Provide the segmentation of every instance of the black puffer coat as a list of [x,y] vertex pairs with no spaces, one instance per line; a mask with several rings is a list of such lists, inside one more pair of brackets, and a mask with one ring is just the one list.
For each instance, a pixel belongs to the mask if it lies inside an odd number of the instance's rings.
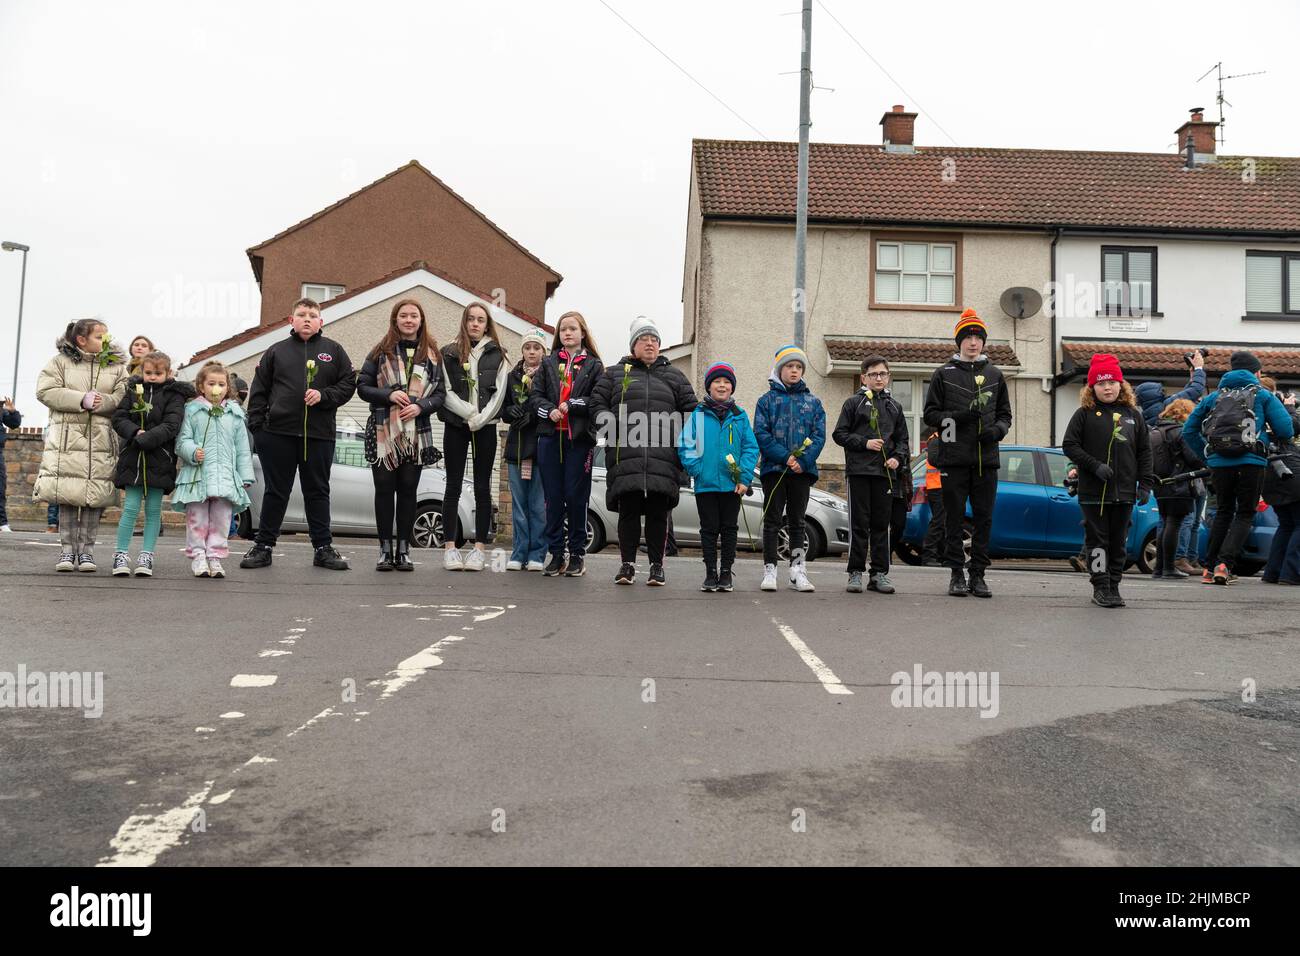
[[[1183,440],[1182,435],[1183,426],[1180,422],[1157,418],[1156,423],[1148,426],[1148,441],[1152,448],[1153,473],[1155,478],[1167,478],[1202,468],[1203,464]],[[1155,483],[1154,494],[1158,500],[1189,499],[1196,497],[1196,491],[1192,481],[1185,480],[1169,484]],[[1157,446],[1162,448],[1160,457],[1168,463],[1163,469],[1158,466],[1156,450]]]
[[[597,444],[596,424],[590,410],[590,395],[605,370],[600,359],[588,352],[572,371],[572,385],[569,401],[569,423],[573,440]],[[550,411],[558,407],[563,380],[563,374],[559,352],[544,359],[532,383],[532,407],[539,437],[551,437],[557,433],[558,425],[549,419]],[[619,365],[619,375],[621,383],[622,365]]]
[[[1138,496],[1138,487],[1149,491],[1154,483],[1148,429],[1141,411],[1133,406],[1097,404],[1094,408],[1079,407],[1068,424],[1062,443],[1064,454],[1077,466],[1079,475],[1078,498],[1080,504],[1133,503]],[[1109,456],[1113,477],[1106,481],[1097,474],[1099,467],[1106,464]],[[1119,435],[1112,442],[1112,434],[1117,427]]]
[[[844,402],[832,436],[834,441],[845,449],[845,474],[851,476],[886,477],[886,459],[894,457],[899,460],[900,468],[888,474],[892,482],[905,473],[903,469],[909,457],[909,438],[906,417],[900,405],[890,396],[879,390],[872,390],[872,396],[868,399],[866,388],[861,388]],[[865,442],[879,437],[885,442],[881,451],[870,451]],[[874,410],[879,431],[871,424]]]
[[[929,443],[929,461],[936,467],[974,466],[982,460],[983,469],[998,468],[1000,461],[998,443],[1011,430],[1012,414],[1007,386],[1000,370],[983,356],[973,361],[966,361],[956,355],[933,373],[924,408],[924,423],[938,432],[938,437]],[[946,424],[950,419],[956,423],[954,441],[945,442]],[[977,392],[986,397],[977,408]]]
[[[505,399],[500,419],[510,425],[506,440],[505,457],[507,462],[517,464],[536,457],[538,430],[538,418],[533,410],[532,391],[532,381],[526,387],[523,382],[525,367],[522,358],[508,374]],[[528,374],[531,379],[535,379],[539,373],[540,369]],[[521,402],[519,392],[524,394]]]
[[[689,479],[680,462],[677,449],[677,440],[682,423],[698,404],[698,399],[685,376],[661,355],[649,366],[628,355],[606,370],[594,387],[589,404],[596,428],[613,438],[606,444],[606,506],[617,510],[619,497],[630,492],[666,495],[675,507],[681,486],[689,486]],[[631,366],[625,395],[622,386],[625,363]],[[620,417],[624,418],[623,428],[616,427]]]
[[[112,426],[123,442],[114,474],[114,486],[124,489],[133,486],[146,486],[168,493],[174,489],[176,477],[175,443],[184,419],[186,402],[197,394],[190,382],[172,380],[156,384],[147,383],[139,376],[132,376],[127,383],[125,396],[112,416]],[[136,384],[143,386],[143,402],[153,407],[144,417],[144,432],[140,435],[141,417],[129,411],[137,403]]]

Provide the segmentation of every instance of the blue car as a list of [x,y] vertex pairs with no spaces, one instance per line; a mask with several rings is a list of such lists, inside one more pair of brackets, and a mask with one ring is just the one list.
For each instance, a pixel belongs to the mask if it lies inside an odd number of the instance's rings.
[[[1255,574],[1266,565],[1278,523],[1275,511],[1262,500],[1258,503],[1252,529],[1248,536],[1235,569],[1237,575],[1247,577]],[[1207,554],[1210,530],[1216,511],[1215,499],[1211,491],[1199,531],[1197,552],[1199,560],[1203,565]]]
[[[1082,514],[1076,498],[1069,495],[1062,484],[1070,464],[1060,448],[1002,445],[1000,451],[999,481],[989,546],[990,558],[1068,558],[1081,552],[1083,541]],[[925,490],[925,453],[913,461],[912,472],[914,495],[903,538],[895,549],[901,559],[910,564],[921,564],[921,548],[931,516]],[[1156,556],[1155,532],[1159,517],[1154,498],[1145,505],[1135,505],[1127,548],[1130,567],[1134,564],[1145,574],[1154,570]],[[968,555],[970,544],[970,513],[967,509],[965,544]]]

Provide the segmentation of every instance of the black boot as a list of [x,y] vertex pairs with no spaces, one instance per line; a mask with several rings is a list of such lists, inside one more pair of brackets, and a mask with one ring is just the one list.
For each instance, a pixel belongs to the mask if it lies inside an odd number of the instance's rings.
[[405,540],[398,540],[396,544],[396,552],[393,566],[397,571],[410,572],[414,571],[414,566],[410,560],[409,555],[409,543]]
[[970,594],[979,598],[991,598],[992,594],[984,579],[984,575],[982,571],[972,571],[969,576],[968,591]]
[[375,566],[375,570],[381,572],[387,572],[394,570],[393,551],[393,545],[391,541],[387,539],[381,539],[380,546],[380,557]]
[[966,596],[968,592],[965,576],[963,570],[959,569],[952,569],[948,593],[949,596]]

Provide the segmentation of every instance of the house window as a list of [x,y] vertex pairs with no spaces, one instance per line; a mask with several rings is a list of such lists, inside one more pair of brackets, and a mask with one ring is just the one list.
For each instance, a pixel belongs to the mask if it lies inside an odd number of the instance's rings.
[[960,270],[960,242],[955,238],[949,241],[926,241],[897,237],[879,237],[873,240],[874,263],[871,306],[953,309],[958,301]]
[[1246,255],[1246,317],[1278,317],[1300,315],[1300,255],[1295,254],[1248,251]]
[[303,283],[301,297],[312,299],[320,304],[342,295],[345,291],[345,287],[341,285]]
[[1156,297],[1157,251],[1154,247],[1127,247],[1103,246],[1101,251],[1102,263],[1102,313],[1109,316],[1157,315]]
[[917,454],[920,446],[919,439],[925,426],[922,420],[925,398],[928,393],[929,378],[891,378],[890,394],[902,407],[908,425],[909,443],[914,458]]

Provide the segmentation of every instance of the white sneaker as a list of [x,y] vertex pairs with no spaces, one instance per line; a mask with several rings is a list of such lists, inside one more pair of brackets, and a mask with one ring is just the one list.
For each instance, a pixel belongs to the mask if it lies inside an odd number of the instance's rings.
[[777,566],[773,564],[766,564],[764,567],[764,572],[760,590],[765,591],[776,591],[778,587],[777,582]]
[[209,577],[209,565],[205,554],[193,558],[191,566],[193,575],[195,578]]
[[12,529],[7,523],[0,526],[0,533],[13,533]]
[[519,571],[523,570],[523,566],[522,562],[515,560],[511,560],[507,562],[506,569],[508,571]]
[[450,571],[460,571],[464,570],[464,562],[459,550],[454,549],[444,550],[444,569]]
[[815,592],[815,587],[811,581],[807,577],[804,566],[801,564],[791,566],[789,579],[791,587],[797,591],[802,592]]
[[467,572],[478,572],[483,570],[485,566],[485,556],[483,551],[477,548],[473,548],[469,552],[463,564],[463,570]]
[[544,562],[540,561],[529,561],[527,565],[527,571],[532,572],[542,572],[545,568]]
[[207,562],[210,576],[214,578],[224,578],[225,574],[224,569],[219,560],[215,559],[209,558]]

